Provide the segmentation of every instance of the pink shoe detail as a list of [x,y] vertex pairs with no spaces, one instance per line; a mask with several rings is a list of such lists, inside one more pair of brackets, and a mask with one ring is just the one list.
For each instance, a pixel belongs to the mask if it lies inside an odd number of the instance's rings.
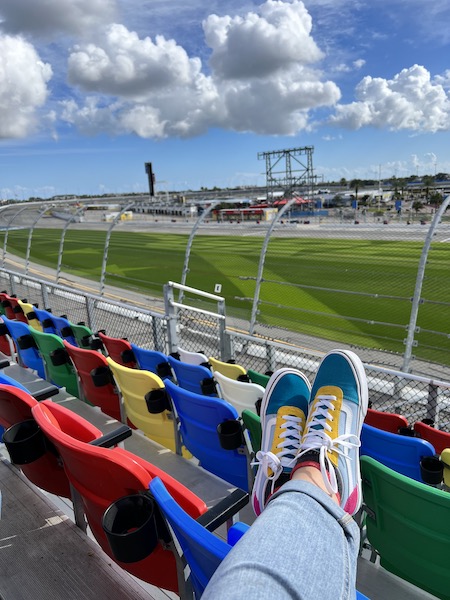
[[344,507],[343,506],[344,511],[351,515],[355,514],[357,511],[359,503],[359,499],[358,486],[356,486],[353,491],[348,498],[346,503]]

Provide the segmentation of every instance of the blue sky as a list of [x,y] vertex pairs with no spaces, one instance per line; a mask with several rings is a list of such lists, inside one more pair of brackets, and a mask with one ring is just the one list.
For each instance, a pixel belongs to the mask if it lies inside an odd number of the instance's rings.
[[325,179],[390,177],[450,171],[449,143],[450,139],[450,3],[446,0],[285,0],[38,0],[2,0],[0,7],[0,198],[58,195],[147,192],[144,162],[152,161],[159,191],[205,187],[265,184],[264,163],[257,159],[258,152],[313,145],[315,173]]

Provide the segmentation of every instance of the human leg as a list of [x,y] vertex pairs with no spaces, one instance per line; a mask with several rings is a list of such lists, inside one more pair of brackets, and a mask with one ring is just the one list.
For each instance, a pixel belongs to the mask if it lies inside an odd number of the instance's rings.
[[205,590],[202,600],[348,600],[355,598],[356,563],[359,546],[359,529],[351,517],[325,492],[316,485],[306,481],[292,480],[285,484],[273,495],[260,516],[223,561]]
[[[314,381],[312,398],[307,408],[308,418],[300,441],[293,434],[288,452],[292,454],[292,444],[298,443],[297,462],[290,481],[272,495],[263,513],[222,563],[206,589],[204,598],[218,600],[258,599],[329,600],[355,598],[356,563],[359,546],[359,530],[351,517],[359,508],[361,501],[358,447],[361,428],[367,408],[367,384],[362,363],[352,352],[334,351],[324,358]],[[270,469],[261,459],[258,500],[264,509],[269,480],[274,485],[294,462],[292,459],[281,468]],[[263,449],[280,447],[276,439],[277,427],[263,429]],[[273,466],[279,466],[276,459]]]

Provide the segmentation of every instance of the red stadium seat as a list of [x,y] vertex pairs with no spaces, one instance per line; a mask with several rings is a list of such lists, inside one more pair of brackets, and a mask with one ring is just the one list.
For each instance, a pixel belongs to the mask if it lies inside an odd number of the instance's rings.
[[441,454],[443,450],[450,447],[450,433],[442,431],[433,427],[422,422],[416,422],[414,425],[414,429],[420,436],[422,438],[426,440],[432,444],[438,454]]
[[130,342],[124,338],[117,338],[108,336],[100,330],[97,335],[104,346],[109,357],[110,357],[118,364],[131,368],[139,368],[131,346]]
[[389,413],[368,408],[366,416],[365,423],[373,427],[392,433],[398,433],[399,427],[408,427],[408,422],[406,418],[400,415],[393,413]]
[[[206,505],[194,494],[160,469],[127,451],[119,448],[105,448],[81,442],[77,438],[84,426],[85,420],[64,407],[50,401],[44,401],[32,407],[33,416],[47,437],[55,446],[61,457],[70,482],[80,494],[88,524],[94,536],[104,551],[115,560],[102,525],[103,514],[109,506],[120,498],[146,491],[153,477],[160,477],[170,492],[191,516],[196,519],[206,511]],[[175,561],[171,552],[158,544],[156,548],[148,557],[136,562],[116,562],[128,572],[149,583],[176,592],[178,587]]]

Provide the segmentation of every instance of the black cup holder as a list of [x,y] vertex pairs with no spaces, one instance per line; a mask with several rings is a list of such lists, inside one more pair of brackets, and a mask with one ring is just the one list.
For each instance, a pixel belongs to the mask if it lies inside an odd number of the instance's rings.
[[156,373],[161,379],[168,378],[172,378],[173,375],[171,367],[169,362],[162,362],[157,365],[156,369]]
[[102,350],[104,349],[104,345],[100,338],[96,337],[90,337],[89,345],[92,350]]
[[66,326],[62,328],[61,328],[60,332],[62,337],[65,338],[70,337],[68,336],[73,336],[74,334],[73,330],[71,326]]
[[443,478],[444,465],[438,456],[429,456],[421,459],[420,464],[420,469],[423,482],[432,485],[437,485],[441,483]]
[[50,352],[50,359],[53,365],[57,367],[69,363],[70,359],[66,349],[61,347]]
[[42,457],[47,452],[46,440],[44,435],[34,419],[30,419],[16,424],[7,429],[3,434],[3,440],[10,456],[11,462],[18,465],[22,465],[29,464]]
[[134,353],[132,349],[127,349],[123,351],[122,351],[120,356],[124,364],[129,363],[136,363],[136,358]]
[[244,442],[242,427],[240,422],[236,420],[228,420],[221,423],[217,426],[217,432],[219,436],[219,441],[222,448],[226,450],[234,450],[242,446]]
[[215,378],[210,377],[203,379],[200,383],[201,391],[203,395],[211,396],[217,394],[217,392],[216,383],[214,379]]
[[169,397],[167,392],[163,387],[158,389],[152,390],[145,395],[145,399],[147,407],[149,413],[154,414],[158,414],[163,412],[166,410],[171,411],[172,409]]
[[92,369],[90,373],[91,378],[95,387],[103,387],[112,384],[113,382],[112,374],[108,366],[105,365]]
[[122,497],[108,507],[103,516],[102,525],[108,540],[113,555],[118,562],[128,563],[137,562],[149,556],[158,545],[158,534],[156,522],[156,508],[154,500],[147,495],[137,494]]
[[407,437],[419,437],[415,431],[410,427],[399,427],[398,430],[398,434]]

